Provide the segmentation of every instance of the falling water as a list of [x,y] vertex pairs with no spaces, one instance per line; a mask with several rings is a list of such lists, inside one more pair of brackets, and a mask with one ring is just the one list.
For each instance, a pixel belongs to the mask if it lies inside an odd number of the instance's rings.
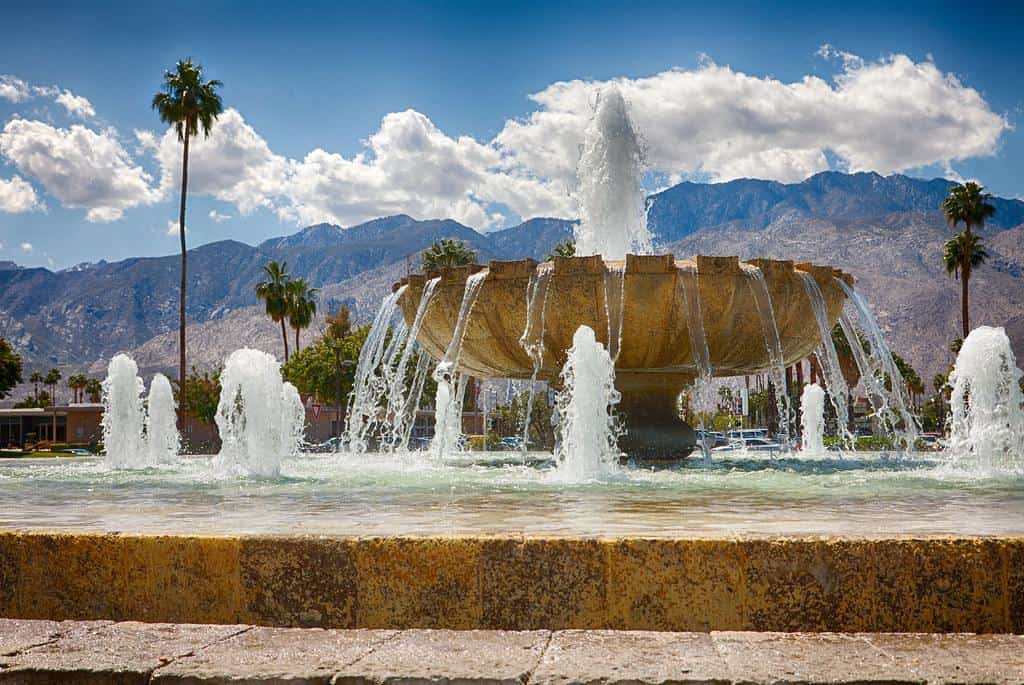
[[817,383],[805,385],[801,397],[801,418],[802,438],[801,453],[808,455],[819,455],[824,454],[825,450],[823,439],[824,431],[824,412],[825,392]]
[[367,451],[371,428],[377,422],[382,398],[388,387],[379,371],[382,361],[389,350],[386,346],[389,331],[398,307],[397,303],[408,287],[404,285],[385,297],[375,317],[360,353],[346,419],[346,443],[350,452],[361,453]]
[[651,237],[647,227],[644,193],[641,184],[643,169],[641,146],[628,112],[627,104],[619,91],[610,86],[599,93],[593,118],[586,129],[581,156],[577,169],[578,187],[576,194],[580,221],[574,230],[577,256],[600,254],[606,259],[623,260],[627,252],[646,254],[651,252]]
[[[836,279],[852,304],[857,315],[858,327],[865,336],[870,347],[869,355],[873,362],[873,367],[879,370],[890,379],[890,387],[886,393],[883,383],[881,397],[888,397],[887,403],[896,412],[903,428],[894,427],[893,433],[906,449],[912,449],[918,434],[918,424],[908,409],[905,393],[905,384],[901,374],[897,367],[881,330],[868,304],[861,294],[841,279]],[[850,340],[851,347],[859,346],[859,337],[855,335]],[[865,372],[861,370],[862,378]]]
[[149,462],[145,442],[143,438],[144,412],[142,398],[144,385],[135,362],[126,354],[118,354],[109,361],[107,375],[102,384],[104,409],[102,421],[103,439],[106,452],[106,462],[111,468],[122,469],[144,468]]
[[400,427],[401,431],[396,449],[400,451],[408,450],[412,432],[415,426],[416,415],[420,405],[427,375],[433,360],[425,351],[421,350],[418,353],[417,363],[412,383],[410,384],[406,408],[402,415],[403,421]]
[[180,440],[176,425],[176,408],[170,381],[162,374],[156,373],[151,381],[147,401],[146,436],[150,464],[167,464],[177,461],[180,446]]
[[[712,368],[702,316],[700,300],[698,272],[696,268],[691,269],[687,268],[677,269],[677,292],[685,307],[690,349],[696,372],[693,385],[692,396],[694,410],[701,409],[705,401],[704,394],[710,386],[712,375]],[[710,450],[702,417],[698,426],[702,434],[701,447],[705,462],[710,462]]]
[[625,264],[610,264],[606,263],[604,275],[605,312],[607,325],[608,343],[608,352],[613,362],[617,361],[621,347],[625,294]]
[[[424,320],[426,311],[432,299],[440,278],[436,277],[426,282],[411,328],[409,328],[399,360],[392,373],[387,401],[386,421],[390,422],[390,430],[385,438],[385,449],[404,450],[408,447],[407,432],[415,418],[415,414],[423,384],[423,379],[414,377],[412,382],[407,388],[405,380],[408,364],[417,347],[416,342]],[[415,393],[415,403],[412,401]]]
[[548,290],[553,269],[552,263],[539,264],[530,277],[527,289],[527,303],[526,324],[519,342],[532,362],[533,368],[528,391],[528,397],[524,412],[522,440],[522,452],[528,451],[530,424],[537,378],[543,362],[545,319]]
[[438,459],[456,450],[461,432],[462,395],[465,391],[465,382],[457,370],[467,325],[481,287],[488,273],[486,269],[467,277],[463,298],[453,334],[443,358],[436,366],[433,375],[438,385],[435,406],[435,433],[430,448],[431,454]]
[[781,343],[773,306],[765,277],[760,268],[752,265],[744,265],[743,270],[748,280],[748,284],[759,315],[765,346],[770,363],[769,375],[774,386],[779,418],[779,427],[783,437],[783,446],[788,445],[790,432],[791,412],[790,400],[787,389],[784,361]]
[[614,386],[615,377],[613,361],[607,351],[596,339],[594,331],[586,326],[580,326],[575,333],[562,374],[563,388],[557,399],[560,418],[555,456],[557,464],[557,478],[562,481],[577,482],[596,479],[614,472],[618,469],[619,451],[616,444],[620,431],[613,410],[621,398]]
[[215,419],[222,442],[222,448],[216,459],[216,466],[222,473],[271,477],[279,475],[280,463],[283,458],[297,454],[302,440],[305,412],[297,390],[292,384],[282,380],[279,363],[273,356],[261,351],[244,348],[235,351],[228,358],[221,374],[222,389]]
[[809,299],[819,331],[821,342],[816,354],[828,395],[836,415],[838,431],[846,445],[852,449],[854,442],[848,426],[849,416],[848,404],[849,389],[842,372],[828,320],[825,302],[818,283],[810,273],[799,272]]
[[949,451],[951,463],[971,469],[980,475],[996,472],[1021,473],[1024,469],[1024,394],[1021,387],[1022,372],[1017,366],[1010,342],[1003,328],[982,326],[972,330],[964,341],[949,379],[952,388]]

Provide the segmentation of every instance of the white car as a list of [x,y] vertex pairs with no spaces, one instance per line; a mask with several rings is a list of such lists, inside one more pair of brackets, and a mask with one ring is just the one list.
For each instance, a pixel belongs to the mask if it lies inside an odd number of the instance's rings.
[[748,437],[731,441],[728,445],[712,449],[712,453],[745,451],[750,452],[780,452],[784,449],[781,444],[770,440],[766,438],[756,437]]

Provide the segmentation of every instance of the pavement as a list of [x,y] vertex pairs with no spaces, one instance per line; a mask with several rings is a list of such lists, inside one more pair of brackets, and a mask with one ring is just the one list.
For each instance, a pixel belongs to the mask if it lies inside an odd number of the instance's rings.
[[963,683],[1024,684],[1024,635],[853,633],[675,632],[586,630],[493,631],[328,629],[97,621],[60,621],[0,619],[0,683],[110,683],[127,684],[272,683],[361,685],[683,685],[690,683],[808,684],[823,683]]

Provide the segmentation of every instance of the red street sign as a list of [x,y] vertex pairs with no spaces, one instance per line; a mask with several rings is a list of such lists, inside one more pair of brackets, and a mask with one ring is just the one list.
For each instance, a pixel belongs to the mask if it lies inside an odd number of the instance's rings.
[[312,403],[311,407],[313,415],[315,421],[318,421],[320,417],[322,406],[320,403]]

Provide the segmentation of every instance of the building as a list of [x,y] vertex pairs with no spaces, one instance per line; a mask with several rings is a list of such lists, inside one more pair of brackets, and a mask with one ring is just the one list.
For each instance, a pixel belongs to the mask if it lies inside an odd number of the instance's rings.
[[82,403],[81,404],[59,405],[43,408],[0,409],[0,448],[20,448],[43,441],[64,443],[87,444],[101,440],[101,423],[103,411],[102,404]]

